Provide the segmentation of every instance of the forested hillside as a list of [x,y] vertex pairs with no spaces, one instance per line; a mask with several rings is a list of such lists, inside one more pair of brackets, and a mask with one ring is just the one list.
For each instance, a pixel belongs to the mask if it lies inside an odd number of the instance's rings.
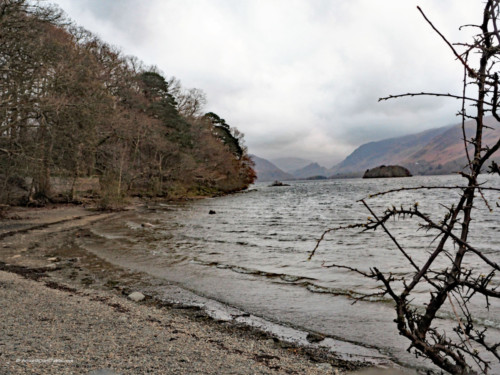
[[[172,197],[229,192],[246,188],[256,178],[241,134],[214,113],[204,114],[205,95],[199,89],[184,89],[178,79],[164,77],[156,68],[146,67],[136,58],[126,56],[91,33],[70,23],[58,9],[40,6],[25,0],[1,0],[0,8],[0,203],[15,204],[56,200],[75,200],[82,181],[97,181],[87,194],[98,197],[104,205],[130,195]],[[56,188],[63,180],[67,189]]]

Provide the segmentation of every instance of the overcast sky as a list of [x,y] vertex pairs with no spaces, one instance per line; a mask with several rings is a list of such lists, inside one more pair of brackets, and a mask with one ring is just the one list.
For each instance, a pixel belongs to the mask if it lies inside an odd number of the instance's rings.
[[462,69],[442,40],[429,27],[415,7],[419,4],[427,15],[451,41],[463,41],[471,31],[458,31],[459,25],[481,21],[482,0],[169,0],[51,0],[62,8],[78,24],[97,34],[108,43],[118,46],[126,55],[134,55],[149,65],[156,65],[167,77],[176,76],[186,88],[198,87],[206,93],[208,101],[206,111],[213,111],[244,133],[249,152],[268,159],[287,156],[300,157],[316,161],[330,168],[363,143],[459,122],[456,115],[460,102],[449,99],[424,98],[402,99],[378,103],[378,98],[390,94],[426,91],[460,93]]

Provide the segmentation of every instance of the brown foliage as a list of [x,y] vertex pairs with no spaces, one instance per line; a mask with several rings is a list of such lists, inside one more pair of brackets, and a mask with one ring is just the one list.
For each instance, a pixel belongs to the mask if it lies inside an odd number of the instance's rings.
[[[172,86],[154,69],[147,69],[135,58],[123,57],[119,51],[103,42],[89,32],[66,21],[58,11],[24,0],[5,0],[0,3],[0,112],[0,203],[19,203],[23,201],[54,199],[50,180],[55,177],[76,180],[81,177],[99,176],[101,180],[101,195],[121,199],[127,195],[168,196],[179,191],[201,190],[211,194],[242,189],[252,182],[251,171],[244,162],[235,159],[231,152],[215,137],[211,136],[210,125],[200,120],[199,116],[205,101],[204,93],[198,89],[184,90],[179,81],[171,80]],[[9,181],[20,179],[31,184],[23,198]],[[72,189],[67,195],[68,200],[75,199],[76,190]]]

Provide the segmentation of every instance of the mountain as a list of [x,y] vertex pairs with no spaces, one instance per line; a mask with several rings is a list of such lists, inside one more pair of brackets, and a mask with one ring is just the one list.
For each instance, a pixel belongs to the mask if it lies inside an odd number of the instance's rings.
[[401,161],[407,158],[409,154],[415,153],[419,151],[424,147],[435,137],[447,131],[451,127],[442,127],[440,128],[432,129],[415,134],[372,142],[367,143],[360,146],[343,161],[332,168],[333,175],[353,175],[360,176],[368,169],[383,165],[401,164]]
[[[461,169],[468,162],[464,150],[463,133],[461,123],[450,128],[443,133],[433,138],[428,144],[418,151],[410,155],[402,161],[402,164],[412,169],[414,173],[423,174],[434,174],[455,172]],[[484,130],[483,141],[483,146],[492,146],[500,137],[500,128],[497,121],[492,116],[485,118],[485,125],[493,128]],[[465,123],[466,136],[469,139],[473,137],[475,132],[475,120],[470,120]],[[473,145],[468,145],[469,152],[472,153]],[[498,152],[493,156],[498,157]]]
[[292,172],[293,176],[300,179],[304,179],[317,176],[322,176],[327,177],[331,175],[331,171],[324,167],[319,165],[318,163],[312,163],[300,169],[296,170]]
[[[359,177],[367,170],[382,165],[400,165],[409,169],[412,174],[444,174],[453,173],[462,169],[466,163],[463,138],[462,124],[449,126],[432,129],[422,132],[401,137],[387,139],[375,142],[370,142],[360,146],[343,161],[332,168],[333,176],[340,177]],[[498,126],[484,131],[484,145],[491,145],[500,138],[500,128],[492,116],[485,119],[486,126]],[[476,123],[472,120],[465,123],[466,134],[468,139],[472,138]],[[494,154],[497,158],[500,153]]]
[[312,161],[301,158],[293,157],[282,157],[280,158],[272,159],[271,162],[284,171],[291,174],[295,171],[305,167],[312,163]]
[[281,180],[279,181],[288,180],[293,180],[294,176],[285,172],[269,161],[265,159],[258,157],[254,155],[249,155],[255,164],[254,169],[257,175],[257,181],[261,182],[264,181],[268,181]]

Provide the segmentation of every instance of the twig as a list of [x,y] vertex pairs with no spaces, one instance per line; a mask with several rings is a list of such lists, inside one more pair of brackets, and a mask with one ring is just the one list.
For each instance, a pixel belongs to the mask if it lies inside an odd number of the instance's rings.
[[[462,116],[462,129],[464,145],[465,150],[467,159],[468,161],[468,165],[472,171],[471,160],[468,149],[467,144],[467,138],[465,128],[465,116]],[[465,103],[467,76],[467,70],[464,65],[463,89],[462,96],[463,96],[462,105],[462,113],[464,114],[466,113],[465,108]],[[465,57],[466,61],[468,61],[468,55],[468,51]]]
[[368,204],[363,200],[361,200],[361,201],[368,210],[374,217],[378,223],[380,223],[381,226],[386,233],[388,235],[399,250],[407,259],[410,263],[415,269],[418,273],[420,271],[419,267],[415,264],[413,260],[402,247],[396,239],[392,234],[386,227],[383,222],[381,222],[377,216]]
[[[447,296],[453,311],[458,323],[460,327],[464,333],[464,335],[466,331],[460,318],[453,303],[449,293],[447,293]],[[467,336],[465,336],[467,341],[472,350],[472,346]]]
[[[379,98],[378,101],[385,101],[391,99],[407,97],[424,96],[446,97],[463,100],[465,100],[463,99],[477,103],[478,101],[477,99],[466,97],[461,96],[448,93],[447,94],[437,93],[425,92],[421,92],[419,93],[408,93],[396,95],[390,95],[386,97]],[[488,104],[490,103],[486,103],[484,104]]]
[[[385,195],[392,193],[404,191],[421,190],[452,190],[459,189],[464,190],[468,188],[468,186],[460,186],[429,186],[409,187],[405,187],[392,189],[377,193],[368,195],[365,199],[369,199]],[[492,191],[496,191],[500,192],[500,188],[488,187],[482,186],[482,184],[478,184],[471,187],[479,189]],[[358,200],[359,203],[363,200]]]
[[420,7],[418,5],[417,8],[424,18],[429,24],[432,28],[444,41],[450,48],[454,54],[461,62],[467,70],[470,76],[470,77],[477,78],[477,74],[473,69],[468,66],[467,62],[462,59],[462,58],[457,52],[453,46],[446,38],[433,24],[427,17]]
[[358,224],[353,224],[346,226],[341,226],[333,228],[328,229],[324,231],[319,239],[318,239],[314,248],[310,253],[308,259],[309,260],[311,260],[314,255],[315,255],[316,251],[321,243],[324,239],[327,234],[331,232],[349,229],[363,228],[367,225],[366,224],[356,223]]

